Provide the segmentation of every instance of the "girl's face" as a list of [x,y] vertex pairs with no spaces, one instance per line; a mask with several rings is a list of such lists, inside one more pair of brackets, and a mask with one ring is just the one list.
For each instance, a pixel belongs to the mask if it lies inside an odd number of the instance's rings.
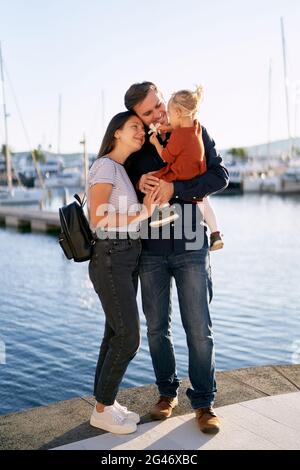
[[145,134],[144,125],[142,121],[136,116],[131,116],[126,122],[122,128],[117,130],[115,133],[116,142],[124,146],[129,149],[131,153],[140,150],[145,141]]
[[173,101],[169,101],[168,106],[168,115],[170,124],[172,128],[180,127],[180,119],[181,115],[180,110],[171,102]]

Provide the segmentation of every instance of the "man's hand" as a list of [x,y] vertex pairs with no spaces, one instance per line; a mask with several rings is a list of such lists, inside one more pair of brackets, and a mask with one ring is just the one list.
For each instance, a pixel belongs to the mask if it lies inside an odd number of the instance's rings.
[[167,182],[161,179],[159,181],[159,190],[157,195],[157,199],[158,199],[160,204],[163,204],[169,202],[169,201],[172,197],[174,192],[174,186],[172,182]]
[[159,184],[160,180],[152,174],[156,172],[150,172],[145,174],[143,174],[138,183],[138,188],[141,192],[145,193],[154,189],[159,186]]

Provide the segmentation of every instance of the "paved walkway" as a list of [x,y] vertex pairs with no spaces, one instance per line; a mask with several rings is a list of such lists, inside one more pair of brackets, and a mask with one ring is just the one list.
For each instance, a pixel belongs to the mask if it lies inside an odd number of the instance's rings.
[[[148,446],[155,445],[160,446],[163,439],[163,448],[167,448],[166,442],[171,441],[172,448],[179,439],[177,447],[183,447],[182,438],[188,433],[190,440],[186,445],[196,449],[216,445],[230,441],[232,448],[240,447],[240,433],[245,430],[246,416],[241,419],[236,419],[236,413],[247,411],[252,405],[270,397],[275,412],[277,408],[277,396],[286,394],[287,410],[291,408],[295,412],[296,406],[288,399],[300,391],[300,363],[291,365],[271,365],[217,372],[218,391],[215,406],[223,419],[222,431],[213,438],[202,435],[197,429],[185,391],[190,385],[188,380],[184,379],[179,389],[179,405],[174,411],[172,418],[163,423],[153,422],[148,412],[151,406],[158,399],[157,388],[154,384],[119,390],[118,401],[141,415],[141,421],[138,432],[121,440],[119,436],[113,436],[114,442],[109,444],[107,439],[113,439],[110,434],[103,435],[104,447],[108,449],[125,443],[139,447],[141,436],[150,440]],[[53,449],[80,441],[80,445],[91,445],[96,442],[101,447],[101,436],[104,432],[89,425],[89,421],[95,401],[93,397],[78,397],[41,407],[37,407],[20,412],[0,416],[0,450]],[[262,416],[258,415],[252,427],[246,428],[250,434],[267,419],[266,427],[269,428],[270,420],[274,422],[274,417]],[[280,423],[290,428],[296,420],[295,416],[279,410],[280,420],[287,416],[288,421]],[[297,441],[295,432],[292,427],[292,435]],[[234,411],[235,415],[226,416]],[[237,443],[232,439],[235,435]],[[260,441],[266,438],[262,435]],[[145,440],[142,446],[146,447]]]
[[300,392],[292,393],[262,398],[221,407],[216,410],[222,422],[221,432],[213,436],[205,435],[198,430],[193,414],[188,414],[171,418],[162,422],[152,422],[139,425],[136,433],[125,436],[115,435],[108,433],[55,448],[59,450],[172,450],[239,450],[263,450],[277,450],[281,449],[288,450],[300,450]]

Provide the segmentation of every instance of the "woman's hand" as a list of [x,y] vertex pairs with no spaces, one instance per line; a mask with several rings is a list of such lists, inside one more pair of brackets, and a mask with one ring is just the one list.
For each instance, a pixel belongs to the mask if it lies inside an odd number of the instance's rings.
[[151,191],[147,192],[143,200],[143,204],[145,209],[147,212],[147,218],[152,216],[150,215],[152,215],[154,211],[156,206],[159,204],[158,193],[160,189],[158,186],[157,188]]

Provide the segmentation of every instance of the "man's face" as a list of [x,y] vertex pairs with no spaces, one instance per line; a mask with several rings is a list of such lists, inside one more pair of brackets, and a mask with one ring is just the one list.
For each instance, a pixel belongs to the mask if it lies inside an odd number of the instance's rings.
[[156,124],[158,123],[166,125],[168,122],[165,104],[162,97],[159,92],[153,91],[155,90],[150,90],[147,95],[145,99],[136,105],[135,105],[133,109],[137,115],[149,128],[150,123]]

